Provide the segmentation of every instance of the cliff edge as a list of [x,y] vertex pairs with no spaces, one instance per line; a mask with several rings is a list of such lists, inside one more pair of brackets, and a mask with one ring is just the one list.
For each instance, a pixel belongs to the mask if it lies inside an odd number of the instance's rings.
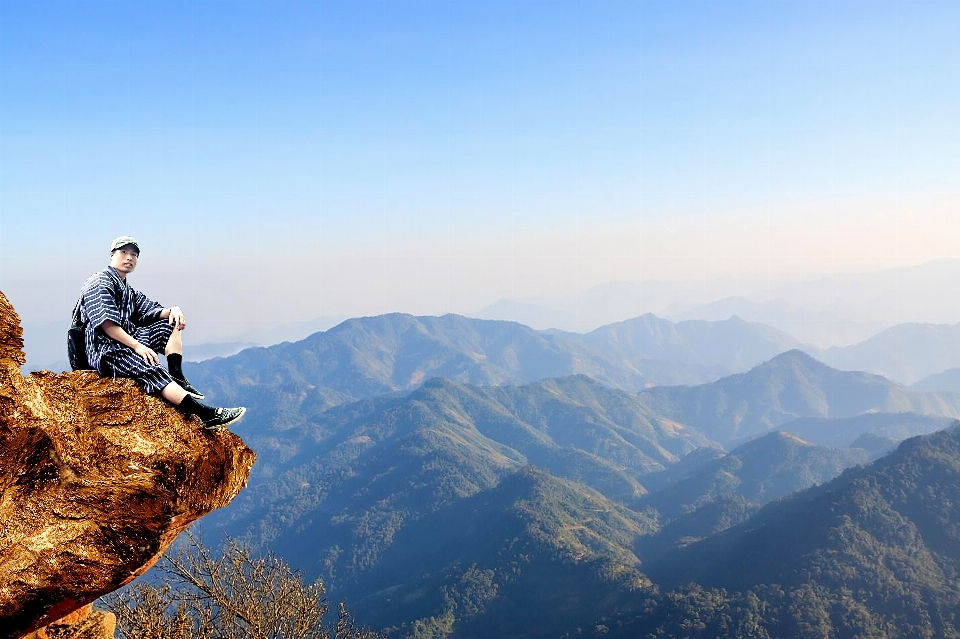
[[198,518],[229,503],[245,485],[256,455],[237,436],[226,430],[207,431],[196,417],[188,419],[160,398],[146,395],[130,380],[103,378],[91,370],[57,374],[42,370],[23,377],[18,367],[25,361],[20,320],[6,297],[0,292],[0,543],[0,638],[20,637],[69,615],[147,571],[182,531]]

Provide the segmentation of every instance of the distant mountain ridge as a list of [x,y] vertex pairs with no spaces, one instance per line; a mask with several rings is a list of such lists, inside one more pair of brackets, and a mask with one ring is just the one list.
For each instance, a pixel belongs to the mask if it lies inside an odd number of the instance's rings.
[[262,414],[275,415],[278,420],[301,413],[301,404],[318,410],[367,397],[409,391],[434,376],[466,383],[486,385],[527,382],[582,373],[613,387],[636,391],[653,384],[697,383],[718,378],[768,358],[796,343],[792,338],[767,327],[735,320],[675,324],[649,315],[603,328],[586,335],[534,330],[517,323],[475,319],[454,315],[427,317],[394,314],[350,320],[298,342],[245,350],[233,356],[184,365],[192,382],[220,402],[244,404]]
[[758,322],[782,331],[818,348],[825,348],[855,344],[867,339],[890,327],[890,323],[866,320],[845,319],[837,312],[829,309],[813,310],[796,306],[782,298],[761,300],[738,297],[717,300],[667,317],[675,322],[694,319],[715,321],[737,316],[752,322]]
[[912,389],[921,391],[938,392],[951,392],[960,393],[960,367],[951,368],[925,378],[911,385]]
[[909,322],[954,323],[960,320],[960,298],[944,293],[945,287],[960,278],[960,259],[941,259],[916,265],[883,269],[870,272],[826,274],[801,278],[733,277],[696,281],[648,281],[640,283],[619,282],[603,284],[574,295],[534,300],[502,300],[474,315],[495,319],[522,321],[536,327],[583,331],[651,312],[676,321],[691,319],[720,320],[735,316],[766,324],[790,334],[804,342],[826,347],[861,342],[885,328]]
[[960,367],[960,325],[907,323],[894,326],[860,343],[842,348],[831,348],[821,353],[822,360],[832,366],[846,370],[861,370],[883,375],[889,379],[908,385],[951,368]]
[[873,412],[895,413],[906,412],[960,418],[960,396],[911,391],[877,375],[836,370],[800,351],[794,350],[779,355],[745,373],[736,374],[711,383],[698,386],[656,387],[641,392],[640,398],[651,412],[696,428],[712,439],[724,445],[745,440],[782,427],[789,422],[802,417],[846,418]]
[[615,361],[620,357],[627,361],[642,359],[705,367],[723,368],[731,372],[747,369],[779,353],[801,347],[800,343],[791,336],[763,324],[747,322],[737,317],[719,321],[689,320],[675,323],[651,314],[646,314],[633,319],[601,327],[585,335],[583,339]]
[[781,426],[783,430],[820,445],[840,448],[855,447],[858,439],[866,435],[882,438],[897,442],[916,436],[930,433],[948,428],[955,418],[937,415],[923,415],[911,412],[895,413],[869,412],[857,416],[840,418],[802,417],[786,423]]

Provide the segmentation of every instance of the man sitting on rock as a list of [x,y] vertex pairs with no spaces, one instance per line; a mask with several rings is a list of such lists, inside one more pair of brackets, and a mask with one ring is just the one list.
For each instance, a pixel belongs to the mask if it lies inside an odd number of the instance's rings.
[[[88,361],[101,375],[132,378],[148,393],[158,393],[184,413],[197,415],[208,429],[223,428],[240,419],[246,408],[221,408],[208,406],[198,401],[205,397],[186,380],[182,370],[182,340],[180,332],[186,327],[184,315],[178,306],[165,308],[129,286],[125,278],[136,268],[140,250],[135,238],[121,235],[111,243],[109,267],[89,278],[83,287],[81,297],[81,319],[86,323],[85,344]],[[159,365],[159,351],[165,354],[169,371]]]

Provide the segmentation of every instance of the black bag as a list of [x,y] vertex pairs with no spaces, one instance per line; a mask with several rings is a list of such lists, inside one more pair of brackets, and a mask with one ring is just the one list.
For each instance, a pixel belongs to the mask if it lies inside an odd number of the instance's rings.
[[92,369],[88,361],[85,346],[85,336],[86,324],[82,321],[80,311],[82,297],[77,302],[74,309],[72,319],[72,324],[67,333],[67,349],[68,357],[72,370],[87,370]]

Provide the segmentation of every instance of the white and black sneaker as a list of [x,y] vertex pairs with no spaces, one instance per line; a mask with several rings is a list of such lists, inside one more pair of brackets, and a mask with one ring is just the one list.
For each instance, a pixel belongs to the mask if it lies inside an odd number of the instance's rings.
[[200,400],[205,399],[204,395],[190,384],[185,378],[181,378],[171,375],[172,379],[189,395],[196,399]]
[[213,417],[203,420],[205,428],[209,430],[215,430],[224,428],[238,421],[246,412],[246,407],[239,407],[237,408],[216,408]]

